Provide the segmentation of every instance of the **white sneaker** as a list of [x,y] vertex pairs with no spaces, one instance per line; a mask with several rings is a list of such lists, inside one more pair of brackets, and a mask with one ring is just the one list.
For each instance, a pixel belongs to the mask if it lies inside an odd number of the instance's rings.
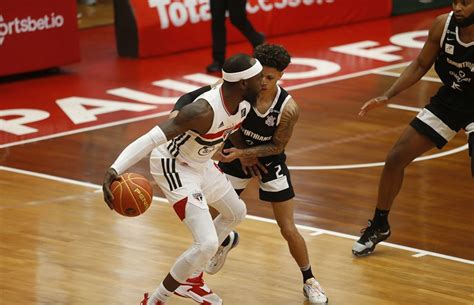
[[324,305],[328,304],[328,299],[323,289],[316,279],[315,278],[311,278],[306,281],[306,282],[303,287],[304,296],[308,299],[310,304],[317,305]]
[[216,253],[210,260],[207,265],[205,269],[206,273],[210,274],[214,274],[218,272],[223,266],[225,262],[227,254],[229,253],[229,251],[237,246],[239,241],[239,236],[237,232],[236,231],[232,231],[229,235],[230,240],[228,244],[225,246],[220,245]]

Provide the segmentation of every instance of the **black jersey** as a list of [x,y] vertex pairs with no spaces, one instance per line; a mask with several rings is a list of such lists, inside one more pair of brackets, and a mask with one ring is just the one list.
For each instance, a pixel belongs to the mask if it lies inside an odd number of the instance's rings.
[[459,29],[456,24],[452,12],[448,16],[440,43],[441,51],[435,63],[435,69],[443,84],[437,95],[446,106],[452,109],[463,111],[474,111],[474,79],[474,42],[466,43],[462,42],[459,37]]
[[[242,123],[240,129],[243,135],[243,139],[249,147],[270,143],[275,132],[280,122],[281,115],[284,107],[291,97],[288,92],[279,86],[277,86],[277,93],[272,104],[265,114],[261,114],[253,105],[246,118]],[[278,160],[284,160],[285,158],[284,152],[282,154],[258,158],[262,161],[266,163]],[[227,140],[224,147],[230,147],[231,143]]]

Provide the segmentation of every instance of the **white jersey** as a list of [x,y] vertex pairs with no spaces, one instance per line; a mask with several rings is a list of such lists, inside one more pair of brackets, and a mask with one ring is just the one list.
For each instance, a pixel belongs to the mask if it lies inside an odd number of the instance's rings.
[[223,99],[221,84],[202,94],[195,100],[204,99],[209,103],[213,110],[214,114],[212,125],[206,134],[202,135],[190,130],[172,139],[164,144],[171,155],[180,161],[185,163],[197,165],[202,164],[209,161],[215,151],[226,138],[233,132],[238,129],[249,112],[251,105],[246,101],[241,102],[237,111],[233,114],[229,113]]

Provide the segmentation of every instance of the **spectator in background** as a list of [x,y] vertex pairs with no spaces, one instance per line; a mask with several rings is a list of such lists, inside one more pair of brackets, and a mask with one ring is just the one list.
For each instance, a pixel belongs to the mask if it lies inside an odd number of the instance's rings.
[[207,66],[207,72],[216,72],[221,70],[225,59],[226,47],[226,27],[225,23],[226,19],[226,12],[228,10],[231,22],[248,40],[254,48],[259,45],[264,43],[266,37],[261,33],[257,32],[247,18],[246,9],[247,0],[210,0],[210,4],[212,20],[212,52],[213,62]]

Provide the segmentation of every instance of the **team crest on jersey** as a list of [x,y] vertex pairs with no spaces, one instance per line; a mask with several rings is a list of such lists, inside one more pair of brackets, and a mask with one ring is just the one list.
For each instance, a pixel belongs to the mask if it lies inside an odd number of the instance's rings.
[[212,146],[205,146],[200,149],[199,148],[198,154],[201,156],[206,156],[213,152],[214,151],[214,147]]
[[268,116],[265,122],[266,125],[271,127],[275,125],[276,118],[275,117],[270,115],[271,116]]
[[203,194],[200,192],[196,192],[191,195],[197,200],[200,201],[204,200],[203,199]]
[[448,54],[453,55],[454,53],[454,45],[453,45],[446,43],[445,46],[445,52]]
[[246,108],[243,108],[241,111],[241,118],[244,118],[246,115]]

